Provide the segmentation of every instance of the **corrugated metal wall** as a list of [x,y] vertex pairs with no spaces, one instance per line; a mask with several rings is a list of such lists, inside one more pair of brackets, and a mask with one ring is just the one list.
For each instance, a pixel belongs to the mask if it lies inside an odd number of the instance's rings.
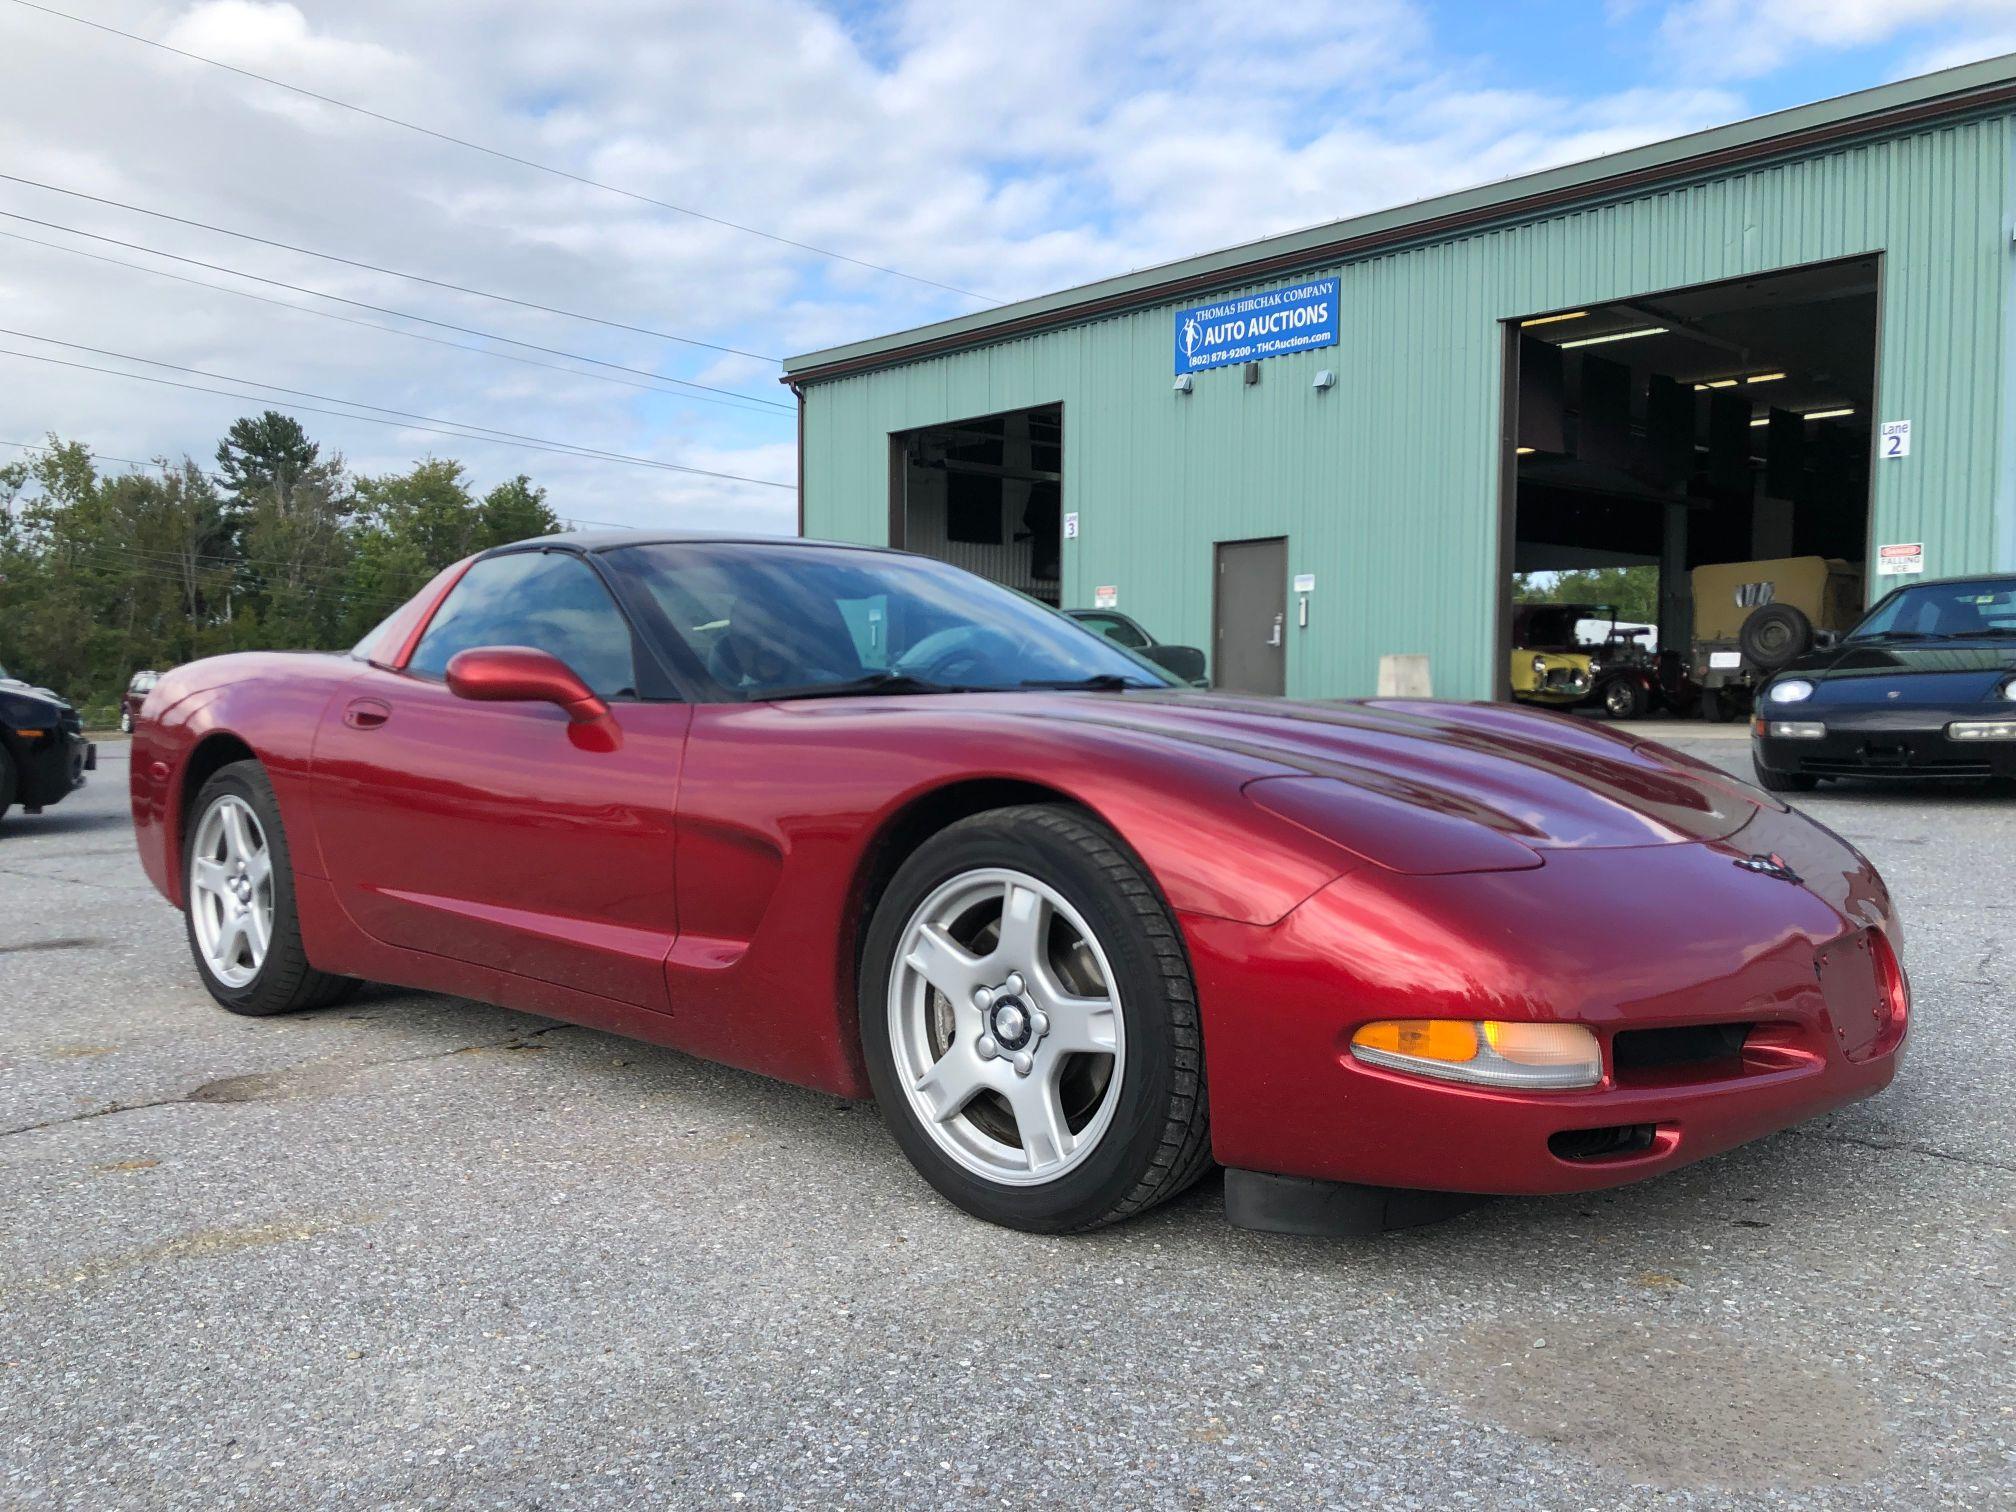
[[[887,537],[891,432],[1046,403],[1065,406],[1064,509],[1080,513],[1081,535],[1064,546],[1065,603],[1088,602],[1093,583],[1118,585],[1121,605],[1165,640],[1209,644],[1213,541],[1287,534],[1291,572],[1317,575],[1308,629],[1290,629],[1289,693],[1300,696],[1370,695],[1381,653],[1430,652],[1438,695],[1488,698],[1494,691],[1502,320],[1864,253],[1884,252],[1878,404],[1882,418],[1914,421],[1912,457],[1874,466],[1877,538],[1926,542],[1931,573],[2016,568],[2016,469],[2007,422],[2016,414],[2011,277],[2011,119],[2000,116],[1865,145],[1341,266],[1341,345],[1262,363],[1260,384],[1245,387],[1236,366],[1198,375],[1193,395],[1172,394],[1172,308],[1164,306],[808,388],[806,424],[806,528],[809,535],[882,543]],[[1322,367],[1339,375],[1328,393],[1310,387]]]

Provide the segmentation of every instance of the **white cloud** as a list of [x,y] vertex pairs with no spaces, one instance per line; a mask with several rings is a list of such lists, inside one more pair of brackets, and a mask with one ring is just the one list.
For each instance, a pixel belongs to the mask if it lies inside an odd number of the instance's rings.
[[[845,19],[812,0],[573,0],[563,7],[516,0],[429,6],[395,0],[110,0],[92,13],[109,24],[662,199],[967,289],[1014,297],[1699,127],[1746,113],[1720,66],[1673,86],[1656,62],[1611,82],[1515,81],[1414,0],[1264,0],[1172,6],[1141,0],[903,0]],[[972,301],[510,164],[16,7],[0,5],[0,54],[19,62],[0,101],[10,172],[381,264],[764,354],[808,350],[973,309]],[[389,406],[761,478],[794,478],[790,412],[739,413],[322,320],[13,242],[0,240],[0,325]],[[379,304],[780,401],[771,365],[498,304],[3,184],[0,207]],[[528,470],[569,518],[790,529],[793,500],[774,490],[309,416],[310,430],[366,471],[396,467],[427,451],[464,456],[481,483]],[[227,422],[251,404],[0,358],[0,439],[35,440],[51,427],[126,456],[208,451]],[[1706,23],[1758,37],[1742,68],[1829,37],[1890,37],[1900,12],[1959,25],[1988,7],[1922,0],[1745,6],[1690,0],[1666,13],[1673,35]],[[67,237],[0,219],[0,231]]]
[[1810,54],[1869,47],[1931,27],[1955,28],[1962,34],[1940,42],[1936,54],[1945,66],[1994,55],[2008,39],[2016,10],[2013,0],[1683,0],[1669,8],[1660,26],[1660,35],[1684,66],[1712,68],[1725,78],[1755,77]]

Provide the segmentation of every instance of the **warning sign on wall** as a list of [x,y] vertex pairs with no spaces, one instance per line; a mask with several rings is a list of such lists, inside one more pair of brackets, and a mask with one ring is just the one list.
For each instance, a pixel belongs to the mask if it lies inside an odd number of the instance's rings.
[[1924,543],[1902,543],[1879,546],[1877,564],[1878,575],[1909,575],[1922,574],[1924,567]]
[[1094,592],[1094,608],[1109,609],[1117,608],[1118,598],[1117,586],[1097,586]]

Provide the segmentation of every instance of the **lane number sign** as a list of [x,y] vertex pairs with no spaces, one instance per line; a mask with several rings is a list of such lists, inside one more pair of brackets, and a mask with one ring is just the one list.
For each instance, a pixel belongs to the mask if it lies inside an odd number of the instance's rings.
[[1908,419],[1881,423],[1879,434],[1879,456],[1884,459],[1902,458],[1910,455],[1912,423]]

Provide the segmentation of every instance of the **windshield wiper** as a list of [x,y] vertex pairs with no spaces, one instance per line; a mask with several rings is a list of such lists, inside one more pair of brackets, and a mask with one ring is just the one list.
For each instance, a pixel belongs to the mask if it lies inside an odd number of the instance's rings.
[[1857,641],[1898,640],[1922,640],[1940,638],[1928,632],[1904,630],[1886,630],[1860,635],[1851,635],[1848,639]]
[[1982,638],[1987,639],[2016,639],[2016,626],[1988,627],[1951,632],[1943,638],[1954,639]]
[[1025,680],[1020,683],[1021,688],[1057,690],[1117,691],[1141,688],[1152,688],[1160,685],[1114,673],[1101,673],[1077,679],[1041,679]]
[[888,694],[900,695],[953,693],[975,691],[964,687],[929,682],[906,674],[878,672],[861,677],[833,683],[810,684],[773,690],[750,690],[755,701],[775,701]]

